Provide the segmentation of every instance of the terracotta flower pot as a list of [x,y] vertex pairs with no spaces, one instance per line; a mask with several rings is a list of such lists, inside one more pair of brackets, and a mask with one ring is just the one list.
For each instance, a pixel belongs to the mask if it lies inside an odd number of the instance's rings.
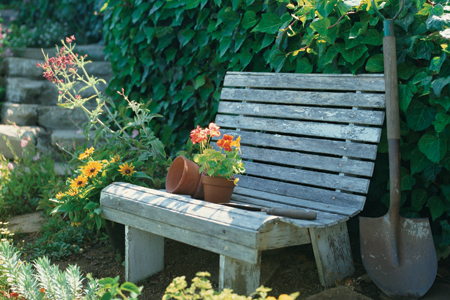
[[196,199],[203,199],[203,188],[201,180],[201,175],[199,172],[199,166],[195,163],[188,159],[182,156],[178,156],[172,163],[169,169],[168,173],[166,177],[166,188],[167,192],[177,194],[185,195],[189,195]]
[[205,201],[215,203],[229,203],[235,186],[234,181],[231,181],[225,178],[215,177],[210,177],[206,175],[202,175],[202,179],[204,191],[204,195]]

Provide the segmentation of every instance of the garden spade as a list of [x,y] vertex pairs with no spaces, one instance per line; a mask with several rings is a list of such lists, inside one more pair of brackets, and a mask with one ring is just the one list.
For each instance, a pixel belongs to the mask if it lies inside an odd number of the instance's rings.
[[426,293],[434,282],[437,271],[437,258],[432,237],[429,221],[425,218],[420,218],[409,219],[401,217],[399,213],[401,194],[400,149],[400,132],[396,51],[394,31],[394,20],[401,12],[403,5],[403,0],[400,10],[393,19],[385,19],[377,10],[373,0],[372,4],[376,12],[384,22],[383,50],[386,94],[386,107],[389,160],[390,190],[390,204],[388,212],[384,216],[377,218],[360,217],[360,241],[362,260],[365,268],[374,283],[386,294],[391,297],[404,297],[408,299],[418,299]]

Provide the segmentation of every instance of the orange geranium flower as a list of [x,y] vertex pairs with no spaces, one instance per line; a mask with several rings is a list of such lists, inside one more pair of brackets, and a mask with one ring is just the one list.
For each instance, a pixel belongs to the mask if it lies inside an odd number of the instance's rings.
[[197,128],[191,131],[190,137],[193,144],[200,143],[206,140],[207,140],[207,131],[202,129],[198,124],[197,127]]
[[226,151],[230,151],[233,149],[231,148],[233,141],[233,136],[224,134],[223,139],[219,140],[218,139],[217,145],[222,148]]
[[219,129],[221,128],[214,123],[210,123],[208,129],[207,134],[211,136],[212,137],[219,137],[221,135]]

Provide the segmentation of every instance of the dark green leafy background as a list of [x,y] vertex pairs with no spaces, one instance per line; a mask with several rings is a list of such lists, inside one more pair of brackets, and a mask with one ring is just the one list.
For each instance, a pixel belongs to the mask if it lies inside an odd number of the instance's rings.
[[[384,70],[382,51],[383,25],[375,15],[370,0],[334,0],[330,1],[320,0],[170,0],[110,0],[104,13],[106,54],[112,63],[114,75],[109,87],[111,96],[123,87],[132,99],[146,101],[152,99],[151,110],[164,116],[152,125],[172,155],[179,150],[189,137],[189,131],[197,125],[204,126],[215,119],[221,86],[226,71],[321,73],[380,73]],[[443,1],[426,3],[422,0],[405,0],[405,7],[395,25],[401,116],[402,186],[403,192],[401,214],[406,217],[426,217],[430,219],[438,253],[441,257],[449,254],[450,182],[450,62],[449,58],[450,12]],[[380,142],[376,167],[364,215],[381,216],[387,209],[388,168],[386,140]],[[391,19],[398,11],[399,0],[385,1],[379,12]]]

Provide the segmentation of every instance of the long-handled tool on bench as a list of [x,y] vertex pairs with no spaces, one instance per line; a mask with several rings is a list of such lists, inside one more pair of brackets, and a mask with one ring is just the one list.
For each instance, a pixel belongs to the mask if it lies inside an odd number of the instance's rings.
[[396,48],[394,32],[394,19],[400,14],[405,0],[402,1],[400,10],[393,19],[385,19],[377,9],[373,0],[372,4],[377,14],[384,22],[383,50],[386,93],[386,105],[390,182],[390,204],[388,212],[384,216],[377,218],[360,217],[360,241],[362,260],[368,274],[379,288],[390,297],[407,297],[411,299],[418,299],[426,293],[434,282],[437,271],[437,259],[429,222],[426,218],[405,219],[399,215],[401,195],[400,148],[400,132]]
[[293,209],[271,208],[259,207],[255,206],[239,204],[235,203],[221,203],[219,204],[231,207],[251,211],[257,211],[264,212],[270,215],[282,216],[291,218],[296,219],[311,220],[315,220],[317,216],[316,212],[300,209]]

